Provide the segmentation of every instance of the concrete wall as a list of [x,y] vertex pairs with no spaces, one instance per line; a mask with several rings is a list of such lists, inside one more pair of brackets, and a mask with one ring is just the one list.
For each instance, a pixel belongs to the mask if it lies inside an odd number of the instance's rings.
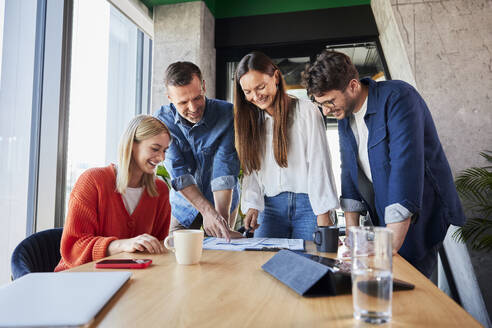
[[164,104],[168,104],[163,78],[165,70],[169,64],[178,61],[190,61],[199,66],[206,82],[207,97],[215,97],[215,67],[216,61],[214,43],[215,27],[215,19],[203,1],[199,1],[159,6],[154,7],[154,28],[153,61],[152,94],[151,113]]
[[[403,79],[415,85],[429,105],[442,143],[454,174],[468,167],[487,165],[478,153],[483,150],[492,150],[492,0],[390,0],[372,0],[371,4],[378,24],[380,38],[392,77]],[[492,273],[492,260],[490,253],[469,251],[471,259],[489,315],[492,314],[492,288],[490,284]],[[394,28],[395,23],[398,27],[400,36]],[[408,64],[412,70],[409,75]],[[401,48],[407,49],[402,53]]]
[[414,78],[414,74],[410,65],[406,49],[393,13],[393,10],[391,4],[388,0],[374,0],[370,2],[377,25],[379,34],[379,39],[384,52],[387,65],[392,79],[397,79],[405,81],[417,88],[416,82]]
[[419,90],[428,104],[436,124],[444,148],[454,174],[468,167],[486,164],[477,153],[480,151],[492,148],[492,0],[391,0],[394,14],[404,43],[415,80]]

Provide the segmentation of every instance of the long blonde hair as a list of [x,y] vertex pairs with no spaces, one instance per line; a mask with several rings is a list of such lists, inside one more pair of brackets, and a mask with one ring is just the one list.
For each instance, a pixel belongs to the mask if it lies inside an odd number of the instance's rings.
[[[146,139],[153,137],[162,133],[167,133],[171,139],[171,135],[169,130],[165,124],[153,116],[147,115],[138,115],[130,121],[126,130],[123,134],[120,140],[118,152],[118,164],[116,180],[116,190],[121,194],[125,194],[130,178],[130,166],[132,159],[132,151],[134,142],[140,142]],[[142,183],[150,196],[158,196],[157,188],[155,182],[155,174],[151,174],[143,173]]]

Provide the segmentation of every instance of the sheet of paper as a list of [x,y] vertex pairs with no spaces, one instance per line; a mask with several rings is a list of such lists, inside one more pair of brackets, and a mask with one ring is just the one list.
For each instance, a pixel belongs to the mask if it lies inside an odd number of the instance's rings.
[[203,245],[203,249],[212,250],[242,251],[246,249],[256,249],[260,250],[264,248],[277,248],[293,250],[304,250],[304,241],[301,239],[273,238],[249,238],[233,239],[229,242],[222,238],[209,237],[204,240]]

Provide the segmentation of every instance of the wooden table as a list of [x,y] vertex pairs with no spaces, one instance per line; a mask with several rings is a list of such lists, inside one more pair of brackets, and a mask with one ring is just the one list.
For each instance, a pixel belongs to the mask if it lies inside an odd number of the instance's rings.
[[[172,253],[157,255],[122,253],[112,258],[153,258],[153,266],[142,270],[132,270],[132,277],[103,309],[94,320],[91,326],[106,327],[307,327],[347,327],[372,326],[353,319],[352,295],[306,298],[299,295],[262,270],[261,266],[276,253],[270,252],[242,252],[210,251],[204,250],[200,264],[188,266],[178,265]],[[380,327],[481,327],[478,322],[402,258],[397,255],[394,259],[394,277],[414,283],[417,287],[411,291],[398,291],[393,294],[393,317],[391,322]],[[87,263],[70,271],[103,271],[94,269],[94,263]],[[334,254],[316,252],[312,243],[307,243],[308,253],[334,257]]]

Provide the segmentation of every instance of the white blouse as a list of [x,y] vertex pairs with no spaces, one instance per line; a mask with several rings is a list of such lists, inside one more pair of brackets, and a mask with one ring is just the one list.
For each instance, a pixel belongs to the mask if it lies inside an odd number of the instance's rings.
[[122,196],[123,202],[130,216],[132,214],[137,206],[141,196],[143,192],[143,187],[132,188],[128,187],[127,187],[126,191]]
[[272,143],[273,133],[273,118],[265,112],[266,150],[261,162],[261,169],[243,177],[241,209],[244,214],[250,207],[260,211],[264,211],[264,196],[272,197],[284,192],[304,193],[308,195],[313,211],[317,216],[339,207],[335,183],[331,166],[331,161],[324,123],[320,112],[317,107],[307,100],[297,99],[293,114],[293,123],[289,132],[288,168],[280,168],[275,160]]

